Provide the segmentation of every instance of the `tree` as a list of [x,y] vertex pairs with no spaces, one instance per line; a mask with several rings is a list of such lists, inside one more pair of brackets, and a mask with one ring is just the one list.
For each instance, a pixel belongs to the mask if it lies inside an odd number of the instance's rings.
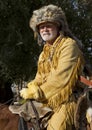
[[[92,20],[92,4],[91,0],[61,0],[38,0],[40,1],[34,0],[0,0],[0,50],[0,66],[2,69],[0,70],[1,76],[1,77],[5,78],[6,77],[11,79],[15,81],[19,79],[27,80],[32,79],[35,75],[37,64],[38,57],[41,50],[34,39],[33,33],[31,29],[29,27],[29,20],[32,14],[33,10],[35,10],[39,8],[44,5],[53,4],[57,5],[62,7],[62,8],[65,12],[69,25],[70,28],[74,34],[76,36],[81,40],[84,45],[84,52],[86,56],[90,61],[92,64],[92,49],[91,45],[92,41],[92,24],[91,26]],[[3,75],[4,72],[4,77]]]
[[[32,79],[33,77],[36,65],[36,61],[38,57],[39,49],[38,45],[36,44],[34,44],[33,36],[29,27],[29,23],[30,13],[31,11],[29,7],[29,4],[28,2],[24,1],[24,2],[17,0],[11,1],[13,0],[3,0],[5,1],[0,1],[0,13],[0,35],[1,33],[0,42],[0,59],[4,65],[3,67],[7,68],[8,72],[5,73],[7,74],[8,73],[8,76],[14,80],[24,77],[24,79],[28,79],[31,76]],[[35,52],[35,47],[37,50],[37,52]],[[33,3],[31,2],[30,2],[31,5]]]

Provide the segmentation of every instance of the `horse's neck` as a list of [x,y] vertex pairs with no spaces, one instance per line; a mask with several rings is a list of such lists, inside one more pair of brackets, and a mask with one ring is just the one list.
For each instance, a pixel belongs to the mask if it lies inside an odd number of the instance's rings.
[[0,110],[5,108],[9,108],[7,107],[9,106],[2,103],[0,103]]

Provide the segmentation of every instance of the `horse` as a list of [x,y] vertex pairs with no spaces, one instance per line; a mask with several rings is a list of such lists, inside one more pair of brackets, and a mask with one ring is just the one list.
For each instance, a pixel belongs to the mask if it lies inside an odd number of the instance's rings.
[[17,121],[18,123],[19,117],[20,116],[12,114],[9,110],[8,107],[9,105],[12,101],[13,97],[13,93],[10,87],[11,83],[10,85],[9,82],[4,82],[4,81],[0,79],[0,130],[18,130]]
[[[0,94],[0,130],[46,130],[46,128],[42,129],[40,127],[38,123],[36,121],[35,124],[31,124],[33,123],[29,121],[26,121],[17,114],[13,114],[9,109],[9,105],[10,105],[14,98],[12,92],[12,91],[9,87],[9,94],[8,92],[6,88],[7,86],[5,87],[1,87]],[[87,121],[86,117],[86,113],[89,107],[90,108],[92,105],[92,89],[90,88],[91,89],[87,89],[81,96],[78,101],[77,108],[75,114],[76,115],[75,118],[75,130],[92,130],[92,122],[89,124]],[[8,97],[8,95],[10,95],[8,99],[7,101],[6,98],[7,97]],[[3,91],[3,95],[2,93]]]
[[[3,83],[2,85],[1,83],[0,90],[0,130],[43,130],[47,129],[43,127],[41,123],[41,120],[37,114],[38,114],[36,109],[33,103],[34,102],[30,100],[30,105],[31,103],[32,108],[35,114],[35,118],[34,119],[32,118],[31,120],[27,120],[27,121],[22,117],[18,114],[15,114],[10,111],[9,107],[13,105],[10,105],[14,103],[13,101],[15,100],[14,94],[13,96],[12,88],[8,85]],[[46,109],[42,110],[42,112],[47,114],[46,112],[49,110],[44,110]],[[46,117],[47,119],[47,116]]]
[[28,130],[30,129],[31,130],[31,126],[29,122],[26,123],[28,124],[26,124],[24,120],[22,118],[22,122],[19,120],[21,119],[19,115],[18,114],[14,114],[9,110],[9,106],[13,101],[14,99],[15,101],[14,94],[12,91],[11,87],[11,83],[7,81],[6,83],[4,80],[0,79],[0,130],[21,130],[21,128],[18,128],[21,126],[22,128],[21,123],[23,123],[23,121],[26,125],[22,126],[25,128],[25,126],[29,129]]
[[[14,95],[11,89],[10,85],[11,86],[11,82],[10,81],[5,81],[3,79],[0,79],[0,103],[4,103],[4,102],[7,102],[7,104],[10,104],[12,102],[9,100],[12,99],[14,97]],[[7,102],[8,101],[8,102]]]
[[18,130],[18,128],[19,116],[15,114],[12,114],[9,110],[8,105],[5,105],[0,103],[0,130]]
[[35,126],[34,128],[34,125],[29,122],[27,122],[21,117],[17,114],[13,114],[9,109],[9,106],[4,104],[1,104],[0,102],[0,130],[40,130],[36,128],[38,127]]

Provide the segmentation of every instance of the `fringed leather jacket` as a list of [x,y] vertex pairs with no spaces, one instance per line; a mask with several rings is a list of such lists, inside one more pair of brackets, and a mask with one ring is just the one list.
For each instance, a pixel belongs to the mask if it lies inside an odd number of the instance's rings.
[[75,87],[76,87],[76,83],[78,80],[79,75],[82,73],[84,64],[84,59],[82,53],[79,48],[75,40],[72,39],[68,37],[63,37],[63,39],[60,35],[56,40],[53,45],[51,45],[47,43],[45,44],[42,52],[40,55],[38,63],[38,69],[34,82],[40,87],[44,94],[43,101],[47,100],[47,101],[46,105],[49,106],[54,109],[55,108],[59,106],[60,104],[64,103],[69,102],[71,96]]

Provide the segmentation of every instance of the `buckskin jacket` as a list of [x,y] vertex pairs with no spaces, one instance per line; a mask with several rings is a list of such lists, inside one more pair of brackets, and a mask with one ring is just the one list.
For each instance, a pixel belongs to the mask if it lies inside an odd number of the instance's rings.
[[[60,35],[53,44],[54,45],[51,45],[47,43],[45,44],[42,52],[39,57],[38,64],[38,70],[35,78],[31,83],[33,82],[39,86],[42,91],[44,95],[43,97],[43,101],[47,101],[46,105],[54,109],[58,107],[60,105],[69,101],[74,89],[76,88],[76,83],[78,80],[80,74],[81,76],[82,70],[83,72],[84,61],[82,53],[79,48],[75,40],[72,39],[68,37],[63,37],[63,39]],[[30,87],[30,82],[29,85]]]

